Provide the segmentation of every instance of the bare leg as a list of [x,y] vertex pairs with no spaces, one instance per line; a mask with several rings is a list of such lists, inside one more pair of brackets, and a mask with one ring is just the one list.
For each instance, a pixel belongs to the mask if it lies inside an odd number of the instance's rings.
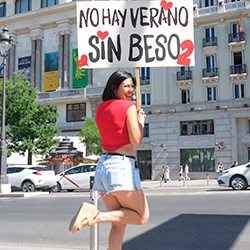
[[149,211],[147,202],[144,193],[136,190],[137,191],[119,191],[113,192],[109,195],[101,194],[104,203],[108,211],[108,212],[104,213],[100,213],[97,218],[97,222],[112,222],[112,226],[109,237],[109,250],[121,250],[122,246],[123,238],[126,226],[126,224],[143,224],[147,222],[149,215]]
[[97,218],[97,222],[110,222],[128,224],[141,225],[146,223],[148,219],[149,215],[149,210],[147,201],[145,196],[142,191],[134,190],[136,191],[115,191],[108,195],[100,194],[106,206],[110,204],[121,204],[119,209],[112,210],[108,212],[101,212]]
[[[117,223],[113,222],[112,225],[109,237],[109,250],[118,250],[122,249],[122,245],[124,233],[125,232],[126,224],[121,223]],[[117,199],[113,196],[111,195],[107,195],[101,194],[101,196],[108,211],[112,211],[117,210],[121,208],[121,206]]]

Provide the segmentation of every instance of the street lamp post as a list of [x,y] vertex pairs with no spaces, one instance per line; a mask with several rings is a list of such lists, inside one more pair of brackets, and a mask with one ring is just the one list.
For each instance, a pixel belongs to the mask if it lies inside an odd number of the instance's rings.
[[3,57],[3,75],[2,96],[2,105],[1,134],[0,155],[0,193],[9,193],[10,191],[10,186],[8,182],[8,178],[6,174],[7,164],[7,150],[5,134],[5,103],[6,95],[5,91],[6,85],[6,60],[13,41],[11,37],[8,33],[8,30],[5,26],[2,30],[3,32],[0,36],[0,56]]

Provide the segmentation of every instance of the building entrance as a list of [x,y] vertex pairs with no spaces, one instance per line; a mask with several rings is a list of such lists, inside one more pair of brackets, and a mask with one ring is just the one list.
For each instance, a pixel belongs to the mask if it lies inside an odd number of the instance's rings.
[[140,170],[140,175],[141,179],[151,179],[152,173],[152,151],[150,150],[140,150],[138,151],[137,152],[137,160],[138,166]]

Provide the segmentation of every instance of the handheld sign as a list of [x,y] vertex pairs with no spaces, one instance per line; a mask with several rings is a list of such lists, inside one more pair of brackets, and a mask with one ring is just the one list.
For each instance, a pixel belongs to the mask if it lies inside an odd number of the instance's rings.
[[171,1],[163,0],[161,1],[92,1],[77,2],[77,17],[78,47],[79,59],[76,64],[82,68],[100,68],[123,67],[152,67],[187,66],[194,66],[193,22],[193,0],[177,0]]

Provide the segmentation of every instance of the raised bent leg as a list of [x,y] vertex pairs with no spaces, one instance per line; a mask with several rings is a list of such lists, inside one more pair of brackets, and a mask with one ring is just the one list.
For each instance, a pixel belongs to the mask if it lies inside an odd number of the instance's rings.
[[103,201],[108,211],[109,212],[104,212],[99,214],[97,218],[97,222],[112,222],[112,227],[110,232],[109,241],[109,250],[122,250],[122,243],[125,230],[127,224],[135,224],[140,225],[146,223],[148,219],[149,215],[148,203],[144,194],[142,191],[134,190],[136,191],[117,191],[113,192],[109,195],[101,194]]
[[97,222],[112,222],[117,223],[130,224],[141,225],[146,223],[149,217],[149,211],[148,204],[146,198],[144,194],[141,190],[137,190],[133,191],[115,191],[108,195],[101,194],[103,200],[107,208],[107,203],[108,204],[118,202],[115,204],[120,204],[120,208],[112,210],[106,209],[110,212],[99,213],[101,214],[97,217]]

